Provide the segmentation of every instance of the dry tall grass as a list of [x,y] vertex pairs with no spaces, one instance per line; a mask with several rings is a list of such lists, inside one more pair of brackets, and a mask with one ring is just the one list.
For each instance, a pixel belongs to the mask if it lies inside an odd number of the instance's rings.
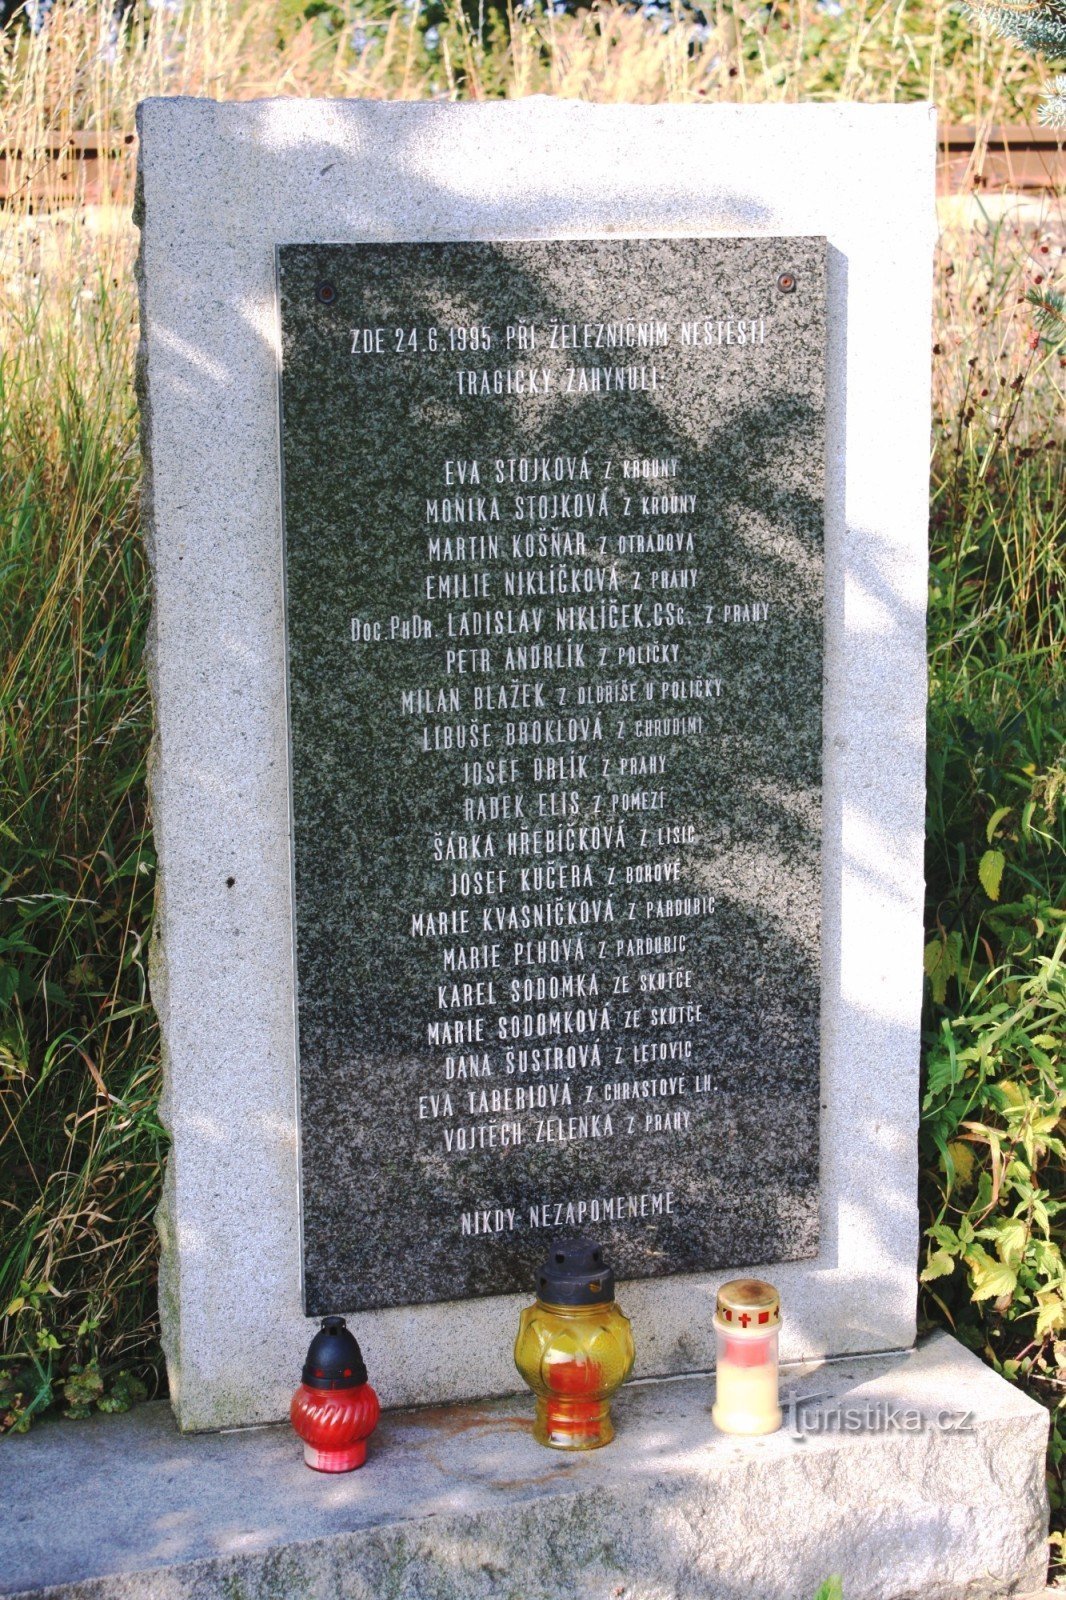
[[1032,62],[1015,47],[971,27],[949,0],[865,0],[840,8],[830,0],[798,0],[772,9],[754,0],[716,1],[704,9],[709,22],[698,25],[683,14],[652,17],[607,2],[570,17],[515,8],[508,29],[493,28],[479,38],[457,7],[443,26],[426,33],[418,6],[389,8],[346,0],[324,17],[290,20],[297,8],[268,0],[189,0],[178,10],[154,9],[116,34],[112,5],[98,0],[57,0],[48,27],[38,35],[9,33],[0,56],[0,106],[4,144],[34,155],[47,138],[82,129],[130,131],[136,102],[148,94],[185,94],[242,99],[274,94],[394,98],[511,96],[544,93],[601,101],[931,100],[953,121],[1025,120],[1035,114],[1039,96]]

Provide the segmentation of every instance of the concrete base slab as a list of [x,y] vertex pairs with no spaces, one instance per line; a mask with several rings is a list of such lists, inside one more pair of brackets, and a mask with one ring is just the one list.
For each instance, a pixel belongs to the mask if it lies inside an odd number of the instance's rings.
[[822,1578],[839,1572],[847,1600],[980,1600],[1039,1592],[1046,1582],[1047,1503],[1043,1479],[1048,1415],[949,1338],[938,1334],[910,1353],[856,1358],[785,1372],[782,1389],[808,1399],[792,1408],[798,1425],[750,1442],[719,1436],[710,1422],[711,1378],[693,1377],[630,1384],[616,1403],[617,1443],[605,1450],[578,1457],[547,1452],[531,1440],[531,1397],[385,1414],[364,1469],[335,1479],[306,1470],[296,1438],[286,1426],[182,1437],[162,1404],[145,1406],[122,1418],[45,1425],[0,1449],[0,1594],[83,1600],[525,1600],[809,1600]]

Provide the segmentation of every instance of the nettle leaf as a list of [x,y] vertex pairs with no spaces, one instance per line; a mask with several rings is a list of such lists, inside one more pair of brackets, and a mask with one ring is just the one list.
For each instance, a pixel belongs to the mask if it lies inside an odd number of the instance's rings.
[[934,1001],[938,1004],[944,1004],[948,980],[958,975],[961,967],[962,935],[956,930],[939,939],[935,939],[926,946],[923,955],[923,968],[931,983]]
[[838,1576],[834,1575],[824,1581],[815,1593],[814,1600],[844,1600],[843,1593],[842,1579]]
[[985,852],[981,858],[978,869],[978,874],[981,884],[990,900],[998,902],[1005,861],[1005,856],[1001,850],[991,849]]
[[[933,1099],[945,1089],[953,1085],[957,1075],[955,1063],[949,1054],[940,1054],[930,1057],[927,1068],[926,1105],[930,1104]],[[936,995],[936,988],[934,983],[934,998]]]
[[1014,1269],[994,1259],[981,1246],[973,1245],[967,1250],[965,1259],[970,1270],[972,1286],[971,1294],[973,1301],[979,1301],[1013,1295],[1017,1284],[1017,1274]]
[[1055,1287],[1066,1284],[1066,1272],[1060,1251],[1055,1243],[1049,1240],[1031,1238],[1029,1248],[1033,1269],[1039,1277],[1047,1280],[1049,1286]]
[[1037,1292],[1038,1311],[1035,1328],[1035,1336],[1039,1339],[1051,1333],[1066,1329],[1066,1302],[1061,1293],[1054,1291]]
[[955,1176],[959,1182],[965,1185],[972,1181],[975,1165],[975,1156],[972,1148],[966,1141],[955,1140],[948,1143],[947,1150],[954,1167]]
[[920,1275],[921,1281],[927,1282],[950,1274],[954,1268],[954,1259],[944,1248],[931,1253],[927,1264]]
[[995,1246],[997,1254],[1003,1264],[1015,1268],[1021,1263],[1029,1237],[1029,1227],[1023,1218],[1012,1217],[1001,1220],[994,1227]]
[[1000,824],[1010,813],[1013,807],[1005,806],[996,809],[989,820],[986,830],[986,839],[990,846]]
[[1024,1108],[1030,1103],[1028,1094],[1021,1085],[1011,1080],[999,1080],[991,1086],[997,1097],[1000,1109],[1006,1111],[1009,1107]]

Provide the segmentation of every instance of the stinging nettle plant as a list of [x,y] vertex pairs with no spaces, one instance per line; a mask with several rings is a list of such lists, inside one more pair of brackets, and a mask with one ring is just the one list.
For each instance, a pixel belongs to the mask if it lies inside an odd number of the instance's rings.
[[[964,8],[968,14],[984,22],[999,35],[1016,40],[1030,53],[1041,56],[1052,62],[1066,60],[1066,0],[975,0],[965,0]],[[1056,75],[1045,84],[1045,96],[1039,111],[1039,122],[1053,128],[1066,128],[1066,75]]]

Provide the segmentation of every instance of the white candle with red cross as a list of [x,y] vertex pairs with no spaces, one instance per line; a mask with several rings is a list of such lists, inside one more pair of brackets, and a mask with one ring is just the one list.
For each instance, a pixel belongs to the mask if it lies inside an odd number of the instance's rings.
[[771,1433],[780,1427],[782,1419],[778,1389],[778,1337],[780,1322],[780,1300],[772,1285],[755,1279],[739,1279],[723,1285],[718,1292],[714,1323],[717,1347],[716,1396],[711,1416],[722,1432],[745,1435]]

